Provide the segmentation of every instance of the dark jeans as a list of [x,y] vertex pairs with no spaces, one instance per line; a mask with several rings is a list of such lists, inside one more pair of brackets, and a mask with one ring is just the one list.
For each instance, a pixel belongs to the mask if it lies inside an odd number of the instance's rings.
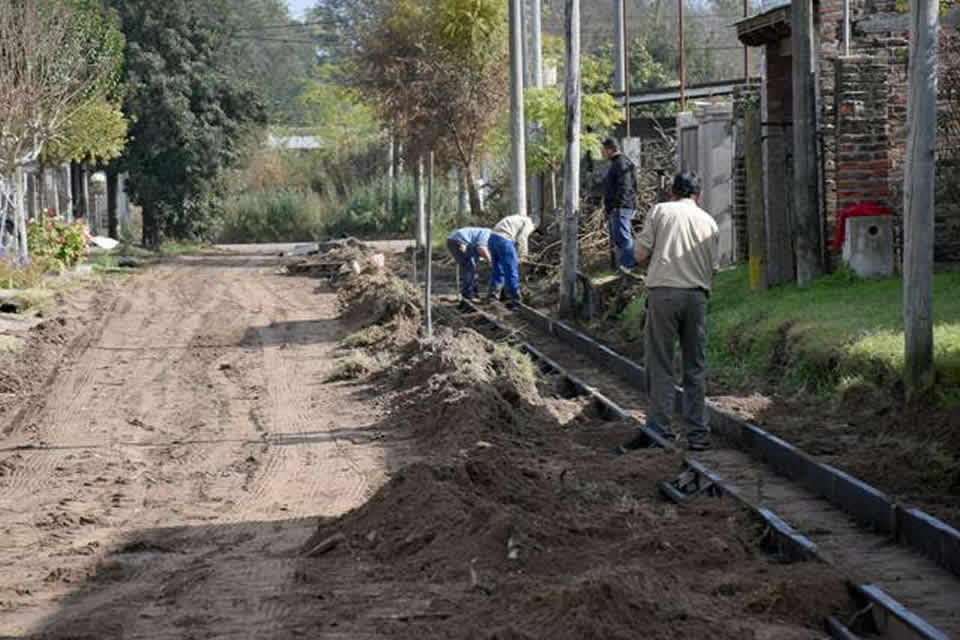
[[634,254],[634,239],[632,225],[632,220],[635,214],[634,209],[616,209],[607,213],[608,230],[612,246],[616,251],[618,265],[632,270],[637,266]]
[[705,367],[707,294],[701,289],[663,288],[649,288],[645,330],[645,350],[647,389],[649,395],[648,426],[666,433],[672,432],[672,421],[675,403],[674,350],[678,339],[681,347],[683,366],[683,417],[688,429],[687,436],[690,441],[708,440],[710,435],[705,409]]
[[461,295],[466,299],[470,299],[476,297],[478,293],[478,289],[476,281],[477,271],[476,265],[477,259],[477,254],[474,248],[468,245],[465,251],[460,251],[461,243],[453,239],[447,239],[447,247],[450,254],[457,262],[461,280]]

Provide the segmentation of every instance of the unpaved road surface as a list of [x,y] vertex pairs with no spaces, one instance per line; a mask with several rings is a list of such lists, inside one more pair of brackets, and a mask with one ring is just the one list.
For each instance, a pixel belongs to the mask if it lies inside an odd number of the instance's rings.
[[338,515],[364,502],[384,481],[387,460],[368,429],[379,420],[376,398],[362,387],[328,383],[338,340],[347,332],[338,319],[335,294],[314,291],[318,282],[278,275],[279,258],[246,252],[186,257],[142,273],[87,304],[107,307],[82,331],[40,393],[3,417],[0,465],[0,638],[275,638],[300,636],[302,617],[311,610],[295,590],[299,548],[316,527],[316,515]]

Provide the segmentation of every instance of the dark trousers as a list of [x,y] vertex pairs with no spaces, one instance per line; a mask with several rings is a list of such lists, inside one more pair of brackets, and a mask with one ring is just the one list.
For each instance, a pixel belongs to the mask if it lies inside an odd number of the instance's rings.
[[476,280],[477,270],[477,255],[475,249],[468,245],[466,250],[461,250],[461,243],[453,239],[448,238],[447,243],[448,251],[457,263],[460,274],[461,286],[461,295],[466,299],[470,299],[476,297],[478,293]]
[[647,425],[664,433],[672,433],[672,421],[675,403],[674,354],[676,343],[680,343],[683,365],[683,395],[682,412],[688,430],[687,436],[691,441],[708,439],[710,434],[705,411],[705,368],[707,295],[702,289],[649,288],[645,330],[645,351],[647,386],[649,397]]

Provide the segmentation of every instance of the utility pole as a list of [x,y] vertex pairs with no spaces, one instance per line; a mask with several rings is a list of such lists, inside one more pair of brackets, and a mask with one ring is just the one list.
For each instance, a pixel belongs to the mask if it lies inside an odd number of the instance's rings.
[[822,227],[819,203],[819,173],[818,169],[816,95],[812,40],[812,0],[799,0],[792,4],[791,32],[792,48],[793,100],[793,193],[796,236],[797,281],[802,287],[823,273],[823,258],[821,246]]
[[432,307],[431,303],[432,283],[432,233],[434,170],[434,152],[430,151],[428,158],[427,173],[427,194],[426,223],[425,270],[425,337],[429,339],[433,336],[432,325]]
[[512,149],[511,165],[512,173],[512,183],[511,214],[527,215],[526,198],[526,167],[523,91],[523,63],[522,46],[523,42],[521,5],[523,0],[509,0],[510,60],[511,135]]
[[904,181],[904,290],[905,364],[904,377],[907,403],[915,404],[930,397],[935,381],[932,305],[932,288],[934,253],[935,158],[936,142],[938,50],[937,37],[940,3],[936,0],[912,0],[911,5],[911,21],[909,55],[908,137]]
[[[625,22],[625,4],[624,0],[613,0],[614,28],[615,47],[614,50],[614,92],[625,97],[626,91],[626,78],[627,74],[625,33],[626,35]],[[625,106],[626,112],[629,112],[629,107],[625,101]]]
[[[744,78],[745,82],[749,82],[750,78],[749,67],[749,47],[744,43],[743,53],[744,69]],[[744,0],[743,5],[743,18],[749,18],[749,0]]]
[[622,33],[624,72],[623,76],[625,115],[625,138],[631,138],[631,116],[630,93],[630,75],[629,52],[628,25],[626,0],[621,0],[622,22],[621,27]]
[[560,302],[560,314],[573,315],[576,310],[576,284],[578,264],[578,212],[580,201],[580,146],[581,112],[580,47],[580,0],[565,0],[566,83],[565,88],[566,154],[564,166],[564,203],[563,220],[561,225],[562,259]]
[[680,97],[680,112],[685,111],[686,105],[686,100],[685,91],[686,87],[685,70],[685,55],[684,32],[684,0],[678,0],[678,18],[679,62]]
[[[532,5],[531,20],[531,51],[530,70],[532,77],[532,87],[538,89],[543,88],[543,61],[542,38],[542,0],[530,0]],[[531,202],[538,224],[544,225],[544,177],[541,173],[533,177],[532,186]],[[540,123],[533,123],[532,128],[533,136],[538,139],[542,135]]]

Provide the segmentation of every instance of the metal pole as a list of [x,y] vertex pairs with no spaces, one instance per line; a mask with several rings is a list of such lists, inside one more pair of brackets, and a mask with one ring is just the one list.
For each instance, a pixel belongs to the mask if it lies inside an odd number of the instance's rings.
[[626,138],[631,138],[631,116],[630,93],[630,75],[629,52],[629,46],[627,22],[627,13],[626,0],[622,0],[622,31],[623,49],[624,71],[623,81],[624,89],[625,111],[626,123],[625,128]]
[[511,135],[512,147],[511,167],[512,171],[512,196],[511,200],[512,214],[526,215],[526,185],[524,112],[523,97],[523,70],[521,8],[522,0],[509,0],[510,52]]
[[614,54],[615,58],[614,63],[614,92],[618,94],[625,94],[626,89],[625,85],[625,81],[627,73],[625,49],[625,5],[624,0],[613,0],[614,26],[615,49]]
[[434,152],[432,151],[428,154],[427,173],[427,189],[426,218],[425,273],[425,337],[432,338],[432,307],[431,303],[432,283],[432,226],[434,171]]
[[566,153],[564,167],[564,218],[561,226],[562,254],[560,313],[572,315],[576,309],[576,283],[578,264],[578,221],[580,169],[581,92],[580,69],[580,0],[566,0],[565,20],[566,42],[566,78],[565,93],[566,115]]
[[683,0],[678,0],[679,59],[680,100],[680,110],[685,111],[685,58],[684,31],[683,12],[684,14]]
[[[543,60],[542,37],[542,0],[531,0],[532,5],[531,26],[531,50],[532,87],[539,89],[543,89]],[[534,216],[540,225],[545,226],[544,204],[545,196],[545,181],[542,173],[533,177],[532,184],[533,191],[531,200],[534,208]],[[538,141],[543,134],[541,123],[534,123],[532,131]]]

